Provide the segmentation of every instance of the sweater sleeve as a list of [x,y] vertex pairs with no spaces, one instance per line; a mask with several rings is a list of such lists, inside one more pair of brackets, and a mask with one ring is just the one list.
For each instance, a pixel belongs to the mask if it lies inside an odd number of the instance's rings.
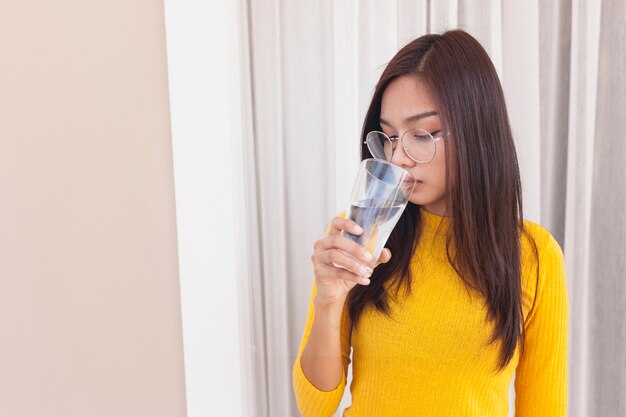
[[[307,343],[315,314],[315,310],[313,300],[317,293],[316,285],[314,280],[309,303],[308,312],[305,325],[304,332],[293,368],[292,373],[292,384],[297,404],[300,411],[304,417],[330,417],[336,410],[342,398],[346,384],[347,373],[350,362],[350,343],[351,325],[345,307],[342,313],[340,331],[340,338],[342,361],[342,377],[338,386],[331,391],[321,391],[308,380],[303,371],[300,362],[302,353]],[[330,225],[326,232],[327,236],[330,229]],[[344,217],[344,212],[339,216]]]
[[563,254],[558,242],[545,230],[542,242],[538,242],[539,256],[539,279],[535,302],[525,321],[526,344],[516,370],[515,383],[515,417],[543,416],[548,417],[566,417],[567,413],[568,372],[567,367],[568,303]]

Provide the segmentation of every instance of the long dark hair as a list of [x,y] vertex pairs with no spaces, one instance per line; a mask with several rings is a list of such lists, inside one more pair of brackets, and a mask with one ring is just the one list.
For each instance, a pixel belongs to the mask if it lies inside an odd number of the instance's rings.
[[[468,288],[472,288],[484,296],[489,306],[488,317],[496,323],[490,343],[501,340],[502,345],[498,370],[505,368],[512,358],[519,341],[523,352],[525,338],[521,297],[521,259],[520,236],[524,231],[521,183],[516,153],[502,89],[497,73],[487,53],[477,40],[468,33],[458,29],[439,34],[428,34],[411,41],[392,58],[381,75],[365,118],[361,135],[361,159],[373,158],[363,141],[368,132],[381,129],[379,122],[383,92],[390,82],[400,76],[418,76],[429,85],[437,103],[443,130],[452,133],[446,139],[446,146],[453,152],[446,152],[446,197],[448,214],[451,222],[446,239],[446,249],[449,262]],[[411,278],[410,262],[421,235],[420,207],[409,202],[386,244],[393,254],[391,261],[376,268],[368,286],[355,286],[348,295],[346,303],[353,326],[357,326],[363,309],[369,304],[389,315],[389,295],[384,286],[388,279],[397,292],[403,284],[410,291]],[[538,258],[536,243],[530,239]]]

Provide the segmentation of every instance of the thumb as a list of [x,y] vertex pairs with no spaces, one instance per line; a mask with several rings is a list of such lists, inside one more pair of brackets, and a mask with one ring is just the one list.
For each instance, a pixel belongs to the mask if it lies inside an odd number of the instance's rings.
[[381,253],[377,262],[377,265],[384,263],[387,263],[391,258],[391,252],[388,248],[384,248],[381,252]]

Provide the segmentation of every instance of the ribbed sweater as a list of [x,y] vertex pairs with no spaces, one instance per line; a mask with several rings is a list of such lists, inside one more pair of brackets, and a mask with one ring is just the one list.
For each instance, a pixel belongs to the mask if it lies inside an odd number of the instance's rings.
[[522,356],[519,342],[512,360],[504,370],[496,372],[502,340],[488,345],[495,323],[487,319],[487,301],[474,290],[468,290],[447,260],[445,248],[445,233],[449,226],[449,219],[421,210],[424,227],[421,238],[410,265],[413,278],[410,293],[402,291],[390,301],[391,318],[372,307],[366,307],[361,316],[359,326],[353,330],[344,307],[341,324],[341,349],[343,361],[343,378],[333,391],[320,391],[303,374],[300,358],[309,336],[315,313],[313,299],[317,293],[314,280],[303,336],[293,370],[293,388],[299,409],[304,417],[333,416],[344,393],[348,366],[352,364],[351,405],[343,411],[343,417],[398,417],[402,416],[427,417],[507,417],[509,405],[509,388],[515,372],[515,417],[565,417],[567,413],[567,360],[568,304],[563,254],[559,245],[550,233],[538,224],[524,220],[525,228],[536,241],[539,254],[538,262],[528,238],[521,236],[522,302],[526,340],[525,349]]

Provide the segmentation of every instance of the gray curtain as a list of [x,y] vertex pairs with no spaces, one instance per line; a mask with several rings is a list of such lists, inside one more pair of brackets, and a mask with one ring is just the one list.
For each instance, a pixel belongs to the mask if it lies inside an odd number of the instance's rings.
[[626,147],[622,132],[626,124],[622,113],[626,106],[626,81],[623,76],[626,65],[626,7],[623,1],[579,2],[561,0],[541,2],[540,26],[542,35],[541,42],[541,109],[542,165],[541,220],[563,246],[567,265],[570,300],[569,416],[626,416],[626,352],[623,348],[626,341],[626,285],[623,279],[626,274],[626,264],[623,253],[626,248],[626,172],[624,166]]
[[[526,2],[453,0],[388,2],[347,0],[310,2],[241,0],[242,18],[247,29],[245,46],[248,56],[252,126],[245,157],[249,167],[248,194],[256,197],[257,205],[248,207],[247,221],[257,233],[251,237],[254,339],[256,416],[298,416],[289,378],[302,333],[313,274],[310,260],[314,241],[322,238],[329,219],[344,210],[358,164],[360,128],[373,88],[385,64],[403,44],[422,34],[459,26],[476,36],[487,49],[502,79],[518,150],[527,218],[545,226],[556,238],[565,251],[570,308],[569,367],[569,416],[626,416],[626,324],[625,250],[626,226],[626,171],[623,165],[626,148],[622,135],[626,122],[622,114],[626,106],[626,80],[622,77],[626,64],[626,12],[624,2],[616,0],[542,0]],[[351,402],[348,388],[337,415]],[[511,416],[513,412],[514,392],[511,393]]]
[[[624,114],[626,104],[626,3],[620,0],[605,0],[602,5],[598,67],[595,136],[591,189],[591,219],[589,231],[589,279],[587,296],[588,304],[585,320],[581,323],[588,331],[585,341],[588,345],[587,354],[577,359],[587,364],[586,377],[581,384],[585,387],[586,407],[578,415],[611,415],[626,416],[626,301],[626,169],[625,165],[626,155],[626,118]],[[582,377],[581,372],[574,372],[573,377]]]

